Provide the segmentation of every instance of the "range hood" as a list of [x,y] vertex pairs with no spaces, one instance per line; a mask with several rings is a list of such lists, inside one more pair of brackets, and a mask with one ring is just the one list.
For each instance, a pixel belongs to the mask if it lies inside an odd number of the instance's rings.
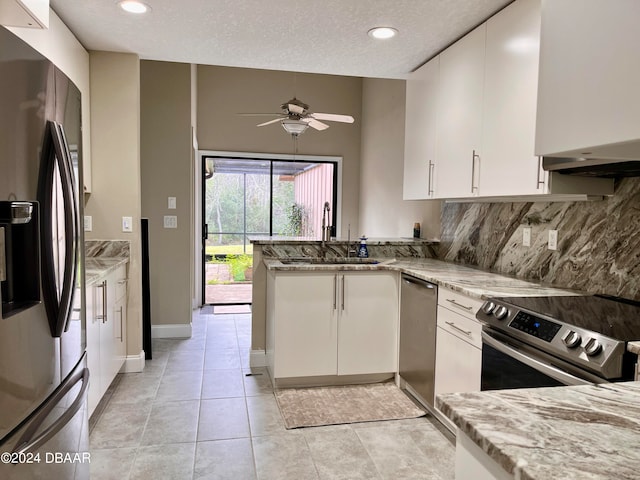
[[543,157],[542,165],[544,170],[566,174],[593,177],[600,177],[611,178],[640,176],[640,160],[616,159],[573,158],[553,157]]

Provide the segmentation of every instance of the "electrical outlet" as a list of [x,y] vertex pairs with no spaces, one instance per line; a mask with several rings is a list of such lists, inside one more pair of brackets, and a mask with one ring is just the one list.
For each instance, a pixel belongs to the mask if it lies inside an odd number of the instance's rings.
[[168,197],[168,209],[176,209],[176,197]]
[[558,230],[549,230],[548,237],[548,249],[551,250],[557,250],[558,238]]
[[177,227],[177,216],[164,216],[164,223],[163,221],[164,228],[171,228],[176,229]]
[[133,231],[132,222],[132,217],[131,217],[126,216],[122,217],[122,231],[125,232],[131,232]]
[[92,216],[86,215],[84,217],[84,231],[87,232],[91,232],[92,230]]
[[531,246],[531,228],[529,227],[524,227],[523,230],[522,245],[527,247]]

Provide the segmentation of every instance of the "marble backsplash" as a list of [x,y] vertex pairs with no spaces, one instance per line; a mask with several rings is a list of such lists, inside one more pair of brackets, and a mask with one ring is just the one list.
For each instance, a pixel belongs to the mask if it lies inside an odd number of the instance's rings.
[[[340,258],[350,256],[354,256],[359,242],[348,242],[340,240],[332,240],[323,247],[319,241],[315,241],[291,243],[282,243],[278,242],[261,244],[262,254],[266,257],[282,258],[291,257],[313,257]],[[432,241],[380,241],[372,240],[367,243],[369,257],[376,258],[435,258],[435,253]],[[350,245],[351,253],[346,253]]]
[[[440,259],[471,265],[498,272],[595,293],[602,293],[640,300],[640,178],[627,178],[616,181],[615,195],[600,201],[585,202],[444,204],[442,211],[442,232],[440,245],[436,247]],[[548,230],[558,230],[558,250],[547,250]],[[531,227],[531,247],[522,247],[522,231],[524,227]]]

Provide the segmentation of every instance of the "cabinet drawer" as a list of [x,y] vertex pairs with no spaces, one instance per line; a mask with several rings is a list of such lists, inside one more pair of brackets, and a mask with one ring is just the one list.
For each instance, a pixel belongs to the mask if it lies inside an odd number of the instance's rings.
[[472,298],[466,295],[453,291],[449,289],[440,287],[438,294],[438,303],[439,305],[466,317],[475,320],[475,315],[483,303],[483,300]]
[[482,348],[481,332],[482,328],[481,323],[476,320],[449,310],[439,305],[437,315],[437,325],[443,329],[470,344],[478,348]]

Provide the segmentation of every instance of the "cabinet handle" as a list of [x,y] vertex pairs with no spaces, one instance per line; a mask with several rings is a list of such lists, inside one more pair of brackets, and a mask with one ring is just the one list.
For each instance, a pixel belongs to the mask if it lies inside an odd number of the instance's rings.
[[96,287],[102,289],[102,314],[100,315],[96,315],[96,319],[102,321],[102,323],[106,323],[107,321],[107,310],[106,306],[107,300],[107,282],[103,281],[101,284]]
[[345,303],[345,279],[344,275],[342,275],[342,279],[341,300],[341,307],[342,311],[344,311]]
[[536,181],[536,189],[541,189],[540,185],[544,186],[545,182],[543,176],[541,176],[542,162],[542,156],[538,156],[537,178]]
[[429,159],[428,176],[428,196],[432,196],[434,192],[433,187],[433,172],[435,164],[430,160]]
[[453,328],[458,331],[468,336],[471,336],[472,332],[470,331],[465,330],[457,326],[454,322],[446,321],[445,322],[445,323]]
[[119,308],[120,314],[120,337],[116,337],[119,338],[122,344],[123,338],[123,306],[120,306],[120,310]]
[[454,299],[446,299],[446,301],[459,308],[461,308],[467,311],[472,311],[473,309],[473,307],[471,306],[467,306],[459,303]]
[[475,171],[476,159],[478,159],[478,164],[480,161],[480,156],[476,154],[475,150],[473,150],[472,153],[472,167],[471,188],[471,193],[473,193],[478,190],[478,188],[475,184],[474,179],[475,181]]
[[333,309],[336,310],[337,306],[337,280],[338,274],[334,275],[333,292]]

